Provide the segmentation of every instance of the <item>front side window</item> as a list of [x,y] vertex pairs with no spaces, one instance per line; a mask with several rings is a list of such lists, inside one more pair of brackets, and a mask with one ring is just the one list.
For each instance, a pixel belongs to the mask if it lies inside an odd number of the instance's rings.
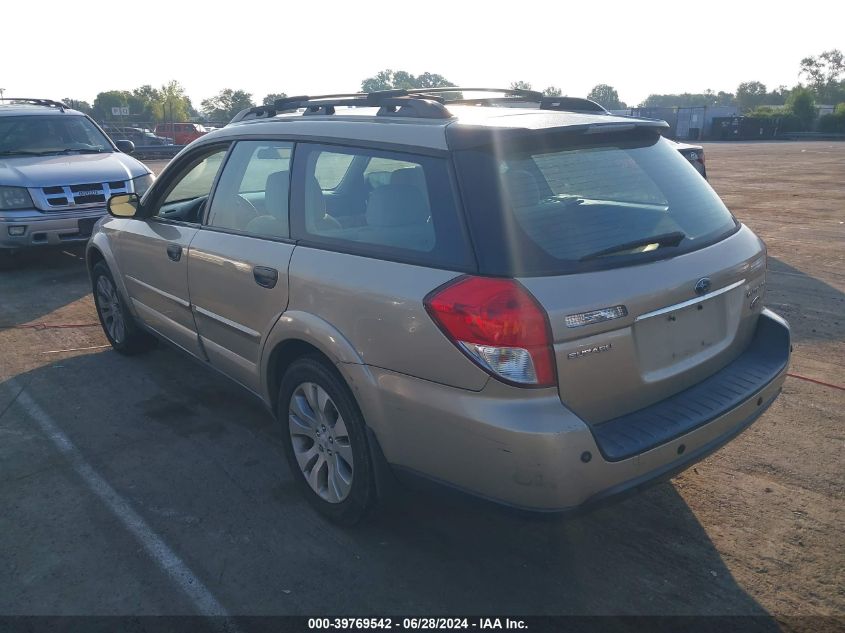
[[198,156],[184,167],[181,173],[171,180],[155,215],[167,219],[194,223],[200,221],[215,179],[227,152],[227,147],[220,147]]
[[295,226],[304,239],[361,254],[431,263],[442,267],[463,268],[470,265],[471,255],[460,218],[448,163],[445,158],[414,155],[371,149],[357,149],[305,144],[298,144],[294,181],[301,184],[293,214]]
[[240,141],[235,146],[221,176],[211,206],[208,222],[209,226],[267,237],[288,238],[288,209],[291,155],[293,143],[274,141]]
[[0,118],[0,156],[29,155],[44,155],[113,152],[114,149],[104,134],[86,117],[77,115],[32,115],[30,116],[10,116]]

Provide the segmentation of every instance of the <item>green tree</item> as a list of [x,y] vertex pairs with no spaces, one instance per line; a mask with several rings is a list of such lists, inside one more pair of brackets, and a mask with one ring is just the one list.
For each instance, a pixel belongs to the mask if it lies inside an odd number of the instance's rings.
[[396,71],[385,69],[366,79],[361,82],[361,90],[366,93],[394,89],[419,89],[454,86],[454,83],[441,75],[434,73],[425,72],[417,76],[402,70]]
[[210,121],[229,121],[241,110],[256,106],[252,100],[252,95],[242,90],[227,89],[222,90],[217,96],[206,99],[201,102],[201,110]]
[[93,110],[92,106],[88,102],[80,100],[76,100],[71,98],[63,98],[61,101],[71,108],[82,112],[89,115],[93,115]]
[[823,52],[819,55],[806,57],[801,60],[799,76],[804,76],[808,79],[809,83],[817,98],[823,101],[835,102],[835,98],[845,88],[839,80],[845,73],[845,56],[840,49],[832,49]]
[[640,103],[640,107],[695,107],[725,105],[735,105],[736,99],[733,93],[721,91],[715,93],[709,89],[701,93],[659,94],[650,94],[644,101]]
[[560,88],[552,85],[544,89],[542,92],[544,96],[562,96],[562,92]]
[[100,121],[110,121],[120,118],[112,114],[112,108],[117,107],[125,107],[129,105],[129,100],[132,95],[129,91],[115,90],[112,90],[98,93],[93,103],[93,114],[94,118]]
[[791,93],[786,102],[786,110],[794,115],[800,120],[803,127],[806,130],[810,129],[817,115],[817,111],[813,92],[806,88],[800,87],[796,87]]
[[183,87],[178,81],[172,80],[157,90],[158,96],[157,101],[153,102],[151,110],[156,121],[188,121],[194,112],[190,99],[186,95]]
[[626,104],[620,100],[617,91],[612,86],[605,84],[597,84],[590,92],[586,98],[593,100],[609,110],[626,108]]
[[741,111],[751,110],[764,103],[767,93],[766,85],[758,81],[747,81],[739,84],[736,93],[736,98],[737,104]]
[[509,88],[513,90],[532,90],[532,86],[530,82],[520,81],[515,81],[511,82]]
[[272,106],[277,99],[281,99],[287,97],[287,94],[283,92],[279,93],[272,93],[265,95],[262,101],[262,105],[267,106]]

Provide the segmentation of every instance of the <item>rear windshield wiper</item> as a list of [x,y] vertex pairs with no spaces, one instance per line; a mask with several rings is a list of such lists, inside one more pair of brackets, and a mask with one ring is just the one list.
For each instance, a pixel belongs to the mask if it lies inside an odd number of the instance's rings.
[[591,253],[581,257],[578,261],[585,261],[624,251],[651,244],[657,244],[662,247],[670,246],[675,248],[686,236],[684,232],[676,231],[638,239],[620,244]]

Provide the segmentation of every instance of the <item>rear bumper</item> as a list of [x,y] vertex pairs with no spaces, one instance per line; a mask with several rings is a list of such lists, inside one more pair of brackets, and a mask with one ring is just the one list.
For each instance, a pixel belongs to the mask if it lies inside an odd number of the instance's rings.
[[[8,249],[15,250],[36,247],[64,245],[70,243],[84,243],[90,238],[92,224],[106,213],[105,207],[66,212],[6,211],[0,214],[0,249]],[[11,235],[9,231],[13,227],[25,227],[22,235]]]
[[[790,351],[788,324],[774,313],[763,311],[754,343],[727,370],[743,359],[763,378],[745,383],[734,381],[729,399],[723,383],[709,379],[694,387],[696,397],[702,397],[701,389],[709,388],[720,403],[696,419],[690,412],[665,420],[665,409],[651,411],[662,415],[662,425],[645,425],[623,451],[614,453],[600,426],[591,427],[562,405],[556,390],[525,391],[491,380],[481,392],[469,392],[370,367],[378,386],[374,393],[362,388],[358,394],[360,403],[386,458],[393,467],[498,503],[525,510],[548,512],[571,512],[602,503],[665,479],[712,453],[753,423],[777,397],[785,380]],[[615,438],[622,438],[624,421],[610,421],[618,426]],[[651,419],[644,411],[638,412],[641,421]],[[648,409],[684,396],[684,392]],[[739,394],[737,384],[747,385]]]

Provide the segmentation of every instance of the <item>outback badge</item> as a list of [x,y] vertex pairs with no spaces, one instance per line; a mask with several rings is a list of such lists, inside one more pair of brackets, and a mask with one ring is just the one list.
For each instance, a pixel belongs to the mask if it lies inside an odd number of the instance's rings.
[[610,351],[612,347],[611,343],[589,347],[567,354],[567,359],[571,360],[583,357],[588,355],[601,353],[602,352]]

